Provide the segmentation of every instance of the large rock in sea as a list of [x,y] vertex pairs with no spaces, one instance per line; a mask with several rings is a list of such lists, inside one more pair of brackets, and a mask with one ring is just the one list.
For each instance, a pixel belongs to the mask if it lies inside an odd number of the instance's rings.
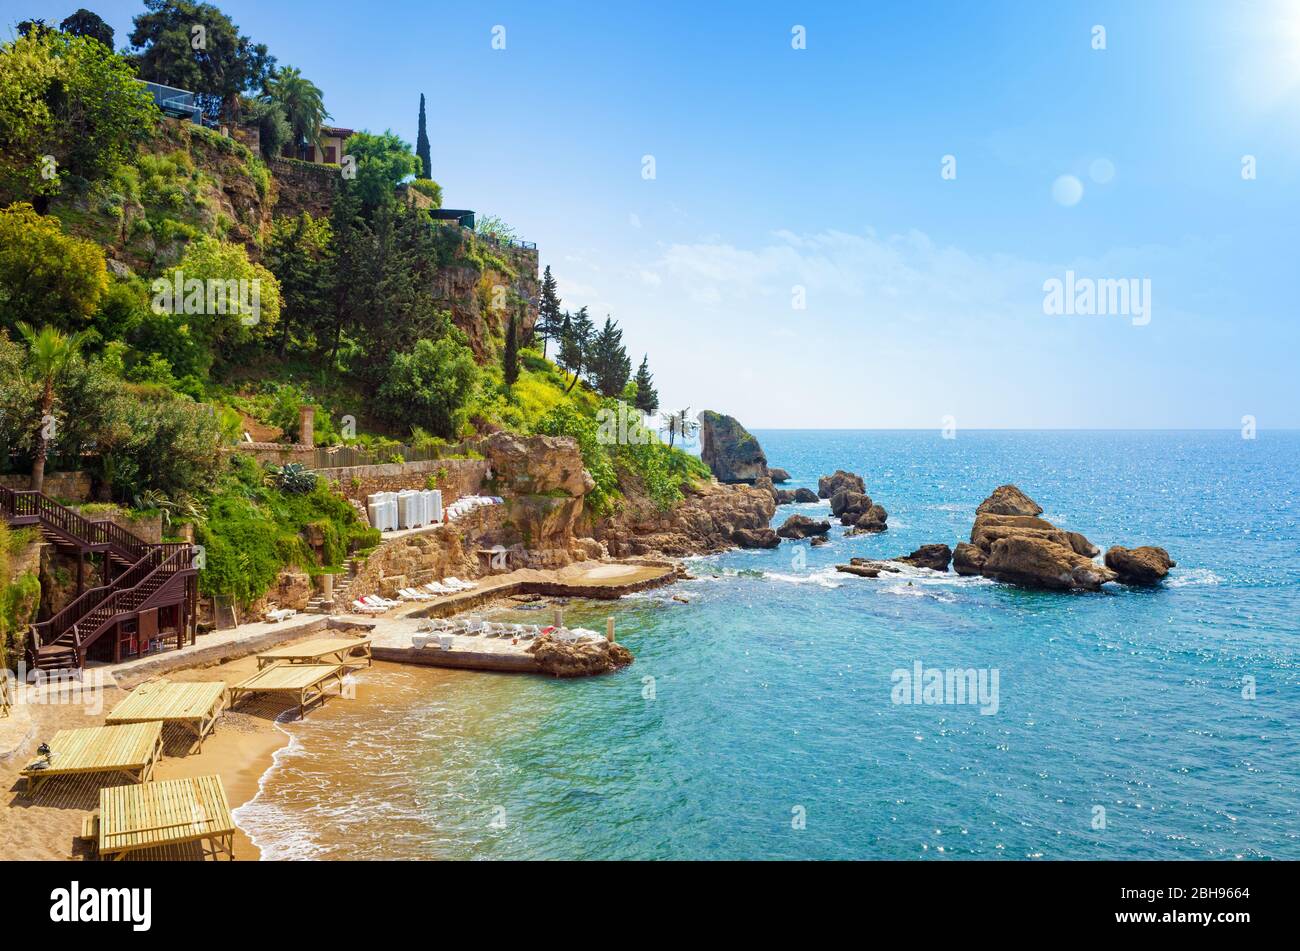
[[831,526],[829,521],[825,520],[815,521],[807,516],[795,514],[790,516],[775,533],[782,538],[798,540],[817,535],[824,536],[829,532]]
[[995,580],[1031,587],[1055,590],[1099,590],[1102,585],[1116,579],[1116,572],[1058,543],[1039,536],[1014,535],[1000,538],[993,543],[982,570],[984,575]]
[[850,490],[865,494],[866,490],[865,483],[862,477],[844,470],[836,470],[832,475],[820,477],[818,485],[818,497],[822,499],[829,499],[842,490]]
[[767,471],[769,476],[773,483],[779,484],[787,482],[791,479],[788,472],[782,468],[774,467],[769,467]]
[[1094,561],[1099,549],[1080,533],[1061,530],[1050,521],[1040,518],[1043,508],[1014,485],[1003,485],[998,487],[978,508],[969,543],[960,543],[953,555],[953,567],[961,575],[981,574],[992,579],[1028,587],[1052,590],[1096,590],[1117,577],[1115,571]]
[[926,568],[940,572],[947,572],[949,563],[952,557],[952,551],[947,544],[927,544],[920,547],[907,556],[901,556],[893,560],[915,567]]
[[1106,552],[1104,560],[1107,567],[1116,573],[1120,582],[1127,585],[1151,586],[1160,583],[1168,573],[1169,569],[1177,566],[1165,549],[1153,546],[1143,546],[1131,550],[1120,546],[1113,546]]
[[733,530],[732,539],[736,545],[742,548],[756,549],[775,548],[780,545],[780,538],[775,531],[769,527],[760,529],[740,528]]
[[706,409],[700,416],[701,457],[719,482],[730,484],[741,483],[753,485],[768,478],[765,455],[757,439],[744,428],[735,418]]

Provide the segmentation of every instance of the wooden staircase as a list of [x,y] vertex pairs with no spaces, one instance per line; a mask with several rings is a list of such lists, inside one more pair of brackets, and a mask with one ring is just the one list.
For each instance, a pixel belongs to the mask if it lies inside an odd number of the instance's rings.
[[27,663],[34,669],[84,667],[87,649],[104,634],[124,623],[139,622],[141,612],[165,605],[180,605],[184,625],[192,624],[196,596],[194,550],[188,543],[151,544],[107,520],[91,521],[38,492],[15,491],[0,487],[0,515],[12,526],[37,526],[42,535],[58,546],[84,555],[99,553],[108,561],[104,568],[111,579],[105,584],[83,590],[75,599],[50,618],[33,624],[27,647]]

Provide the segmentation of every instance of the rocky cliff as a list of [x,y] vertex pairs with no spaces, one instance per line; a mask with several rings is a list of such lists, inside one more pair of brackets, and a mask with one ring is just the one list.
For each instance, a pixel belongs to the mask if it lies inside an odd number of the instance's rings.
[[699,416],[701,449],[701,458],[719,482],[729,484],[741,483],[772,485],[768,475],[766,457],[757,439],[733,417],[705,409]]

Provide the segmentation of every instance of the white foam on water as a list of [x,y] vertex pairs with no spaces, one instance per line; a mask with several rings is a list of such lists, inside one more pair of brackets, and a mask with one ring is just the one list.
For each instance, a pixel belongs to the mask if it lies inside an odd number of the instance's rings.
[[1164,583],[1169,587],[1175,587],[1209,585],[1218,585],[1222,583],[1222,578],[1208,568],[1193,568],[1188,570],[1174,569],[1175,574],[1168,575]]

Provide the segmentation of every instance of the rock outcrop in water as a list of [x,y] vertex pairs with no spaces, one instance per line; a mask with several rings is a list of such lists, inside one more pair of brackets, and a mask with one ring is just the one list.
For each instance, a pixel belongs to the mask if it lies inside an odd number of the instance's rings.
[[769,467],[767,471],[769,477],[774,484],[780,484],[790,481],[790,475],[786,470],[776,467]]
[[814,503],[818,501],[817,495],[809,489],[803,487],[793,490],[779,489],[775,490],[776,505],[783,505],[797,503]]
[[1118,577],[1115,571],[1092,560],[1100,550],[1080,533],[1061,530],[1048,520],[1040,518],[1043,508],[1014,485],[1002,485],[978,506],[969,544],[959,544],[953,558],[954,569],[962,575],[980,574],[995,580],[1028,587],[1052,590],[1095,590]]
[[1128,585],[1149,586],[1158,584],[1167,576],[1169,569],[1177,566],[1165,549],[1153,546],[1143,546],[1131,550],[1120,546],[1112,546],[1106,553],[1104,560],[1107,567],[1116,573],[1118,582]]
[[806,516],[796,514],[789,517],[776,532],[778,536],[789,539],[798,540],[817,535],[825,536],[832,526],[828,520],[814,520]]
[[862,477],[844,470],[836,470],[832,475],[820,477],[818,485],[818,497],[822,499],[830,499],[841,491],[849,490],[864,494],[866,493],[865,483]]
[[634,658],[630,651],[621,645],[602,638],[579,643],[560,642],[547,634],[541,634],[527,648],[528,652],[533,653],[544,672],[560,677],[580,677],[609,672],[631,664]]
[[730,484],[741,483],[753,485],[769,480],[765,455],[757,439],[751,434],[733,417],[707,410],[700,414],[701,458],[719,482]]
[[895,558],[894,561],[920,568],[926,568],[939,572],[947,572],[949,563],[952,557],[952,551],[947,544],[927,544],[920,547],[908,555]]

